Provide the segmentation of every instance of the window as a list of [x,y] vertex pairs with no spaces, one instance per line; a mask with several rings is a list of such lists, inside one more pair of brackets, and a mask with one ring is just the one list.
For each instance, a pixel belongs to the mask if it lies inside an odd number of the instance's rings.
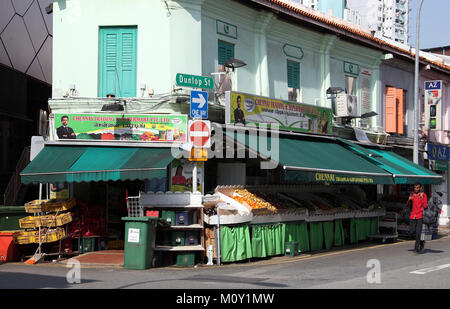
[[99,97],[105,97],[110,94],[120,97],[135,97],[137,85],[137,27],[101,27],[99,33],[99,76],[98,93]]
[[396,88],[394,87],[386,86],[385,101],[385,129],[387,133],[391,133],[404,134],[404,99],[405,97],[403,89]]
[[288,100],[291,101],[297,101],[301,98],[299,96],[300,84],[300,64],[297,62],[289,60],[287,60],[287,70],[288,92]]
[[234,44],[229,43],[224,41],[219,41],[218,44],[218,64],[220,65],[224,65],[224,64],[228,59],[233,58],[234,58]]

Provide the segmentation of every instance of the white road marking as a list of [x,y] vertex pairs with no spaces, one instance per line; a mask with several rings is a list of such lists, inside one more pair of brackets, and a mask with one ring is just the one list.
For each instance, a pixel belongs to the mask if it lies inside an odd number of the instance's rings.
[[450,267],[450,264],[446,264],[438,266],[437,266],[414,271],[409,273],[413,274],[421,274],[421,275],[429,273],[435,271]]

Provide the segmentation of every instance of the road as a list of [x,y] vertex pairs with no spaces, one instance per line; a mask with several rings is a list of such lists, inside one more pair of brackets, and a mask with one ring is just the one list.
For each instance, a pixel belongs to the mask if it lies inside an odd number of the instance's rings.
[[66,276],[71,269],[61,264],[49,264],[27,265],[20,263],[9,263],[0,265],[0,288],[37,289],[59,288],[66,289],[237,289],[387,289],[395,288],[406,289],[414,288],[429,289],[450,288],[450,236],[427,242],[425,251],[420,256],[412,252],[413,241],[404,241],[392,244],[363,244],[358,247],[352,247],[341,250],[294,257],[278,257],[254,263],[237,263],[221,266],[201,266],[194,268],[163,268],[143,270],[127,270],[120,268],[88,268],[82,267],[79,271],[81,283],[68,283]]

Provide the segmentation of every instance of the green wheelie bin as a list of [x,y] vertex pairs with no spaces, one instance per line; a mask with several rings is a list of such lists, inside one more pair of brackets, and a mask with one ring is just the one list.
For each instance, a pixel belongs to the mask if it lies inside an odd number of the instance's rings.
[[126,222],[125,225],[124,258],[124,269],[146,269],[151,268],[153,256],[154,255],[156,227],[158,218],[156,217],[122,217],[122,220]]

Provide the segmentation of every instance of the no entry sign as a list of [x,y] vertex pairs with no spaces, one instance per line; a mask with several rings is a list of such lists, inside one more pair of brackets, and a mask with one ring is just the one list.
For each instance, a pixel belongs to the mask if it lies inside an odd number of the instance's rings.
[[191,143],[192,143],[194,148],[209,148],[210,146],[211,129],[210,128],[210,121],[198,120],[192,120],[194,121],[189,121],[188,129],[189,133],[189,139]]

